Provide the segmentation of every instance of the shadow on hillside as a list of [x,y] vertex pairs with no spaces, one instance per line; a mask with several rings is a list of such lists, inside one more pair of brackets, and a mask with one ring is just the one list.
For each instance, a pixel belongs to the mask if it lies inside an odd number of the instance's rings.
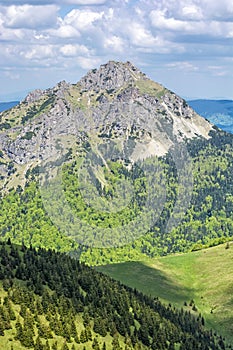
[[130,287],[135,288],[145,294],[150,295],[154,297],[158,297],[163,300],[180,306],[184,305],[184,301],[190,302],[189,301],[194,298],[195,290],[193,289],[186,288],[178,284],[174,279],[167,275],[162,271],[153,267],[151,267],[142,262],[124,262],[126,263],[121,263],[97,267],[99,268],[96,269],[104,273]]

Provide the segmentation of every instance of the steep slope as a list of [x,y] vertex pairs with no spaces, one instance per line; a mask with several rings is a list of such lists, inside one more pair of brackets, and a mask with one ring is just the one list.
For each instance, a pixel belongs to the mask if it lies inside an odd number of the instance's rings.
[[68,257],[51,251],[28,249],[24,246],[16,247],[9,242],[6,244],[0,243],[1,256],[0,263],[1,278],[0,291],[2,302],[0,306],[0,344],[5,350],[16,349],[57,349],[61,350],[78,349],[99,349],[118,350],[123,348],[128,350],[139,349],[182,349],[219,350],[228,348],[222,339],[204,328],[204,319],[199,315],[193,315],[189,312],[162,305],[158,299],[145,296],[112,280],[108,277],[103,275]]
[[163,156],[175,141],[200,136],[207,138],[212,126],[205,120],[199,116],[187,105],[185,101],[163,87],[149,79],[130,63],[124,63],[109,62],[108,64],[101,66],[99,70],[92,70],[75,85],[71,85],[64,82],[59,83],[55,88],[44,91],[37,90],[28,95],[21,103],[12,109],[1,114],[1,124],[0,145],[6,159],[13,161],[17,168],[21,165],[29,167],[42,159],[57,157],[58,152],[56,146],[59,138],[64,139],[69,138],[73,141],[82,140],[81,132],[91,136],[95,134],[98,138],[111,135],[115,138],[121,138],[124,133],[124,142],[130,136],[136,138],[139,144],[137,151],[143,157],[143,145],[146,149],[146,156],[153,155]]
[[206,120],[195,113],[184,100],[162,86],[148,78],[129,62],[123,63],[111,61],[97,69],[92,70],[76,84],[72,85],[63,81],[53,88],[44,91],[36,90],[30,94],[17,106],[0,114],[1,122],[0,140],[1,208],[0,231],[4,239],[11,237],[15,242],[72,252],[79,258],[92,264],[123,260],[137,259],[145,255],[149,256],[162,255],[178,251],[186,251],[216,244],[229,240],[233,233],[232,209],[232,167],[233,161],[232,136],[218,130]]

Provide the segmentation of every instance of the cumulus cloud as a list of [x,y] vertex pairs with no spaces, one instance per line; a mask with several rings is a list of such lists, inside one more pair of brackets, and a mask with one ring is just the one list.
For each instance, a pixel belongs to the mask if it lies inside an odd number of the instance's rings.
[[[139,63],[151,67],[156,62],[167,71],[192,72],[199,73],[201,65],[208,72],[220,76],[221,72],[230,72],[231,63],[227,58],[233,57],[233,0],[162,0],[158,1],[144,0],[108,0],[10,0],[6,1],[0,0],[0,69],[4,70],[6,63],[13,67],[29,67],[51,69],[51,71],[65,69],[69,70],[78,69],[84,70],[92,68],[109,59],[132,60]],[[209,66],[222,66],[221,70],[209,69],[205,63],[208,59],[213,61],[220,58],[225,60],[224,63],[209,62]]]
[[109,50],[113,50],[115,52],[122,53],[126,48],[126,44],[124,40],[121,37],[114,35],[113,36],[107,37],[104,39],[104,43],[103,45],[105,49]]
[[84,10],[74,9],[68,13],[65,17],[64,20],[64,24],[67,25],[71,26],[81,31],[84,31],[91,28],[94,23],[95,22],[102,19],[104,15],[104,11],[98,12],[90,10]]
[[[180,14],[176,17],[174,12],[173,14],[166,9],[160,10],[152,10],[149,15],[151,22],[152,26],[158,30],[165,30],[171,32],[173,36],[179,36],[190,35],[198,37],[199,36],[201,42],[207,36],[212,37],[216,37],[227,38],[232,37],[233,23],[228,21],[219,21],[215,19],[208,19],[204,18],[203,13],[200,9],[200,11],[192,12],[192,14],[199,14],[196,16],[191,16],[193,20],[190,20],[190,11],[191,7],[183,7],[183,15],[185,14],[184,18],[180,19]],[[199,20],[197,19],[199,16]]]
[[55,56],[55,52],[54,47],[53,45],[48,45],[41,47],[43,46],[37,45],[39,46],[33,46],[31,49],[27,50],[22,50],[20,53],[20,55],[25,57],[26,59],[31,60],[38,60],[52,58]]
[[81,55],[89,55],[90,53],[90,51],[86,46],[82,45],[78,45],[66,44],[68,45],[63,45],[59,50],[62,55],[66,57],[75,57]]
[[60,2],[76,5],[99,5],[104,4],[108,1],[106,0],[68,0],[64,1],[62,1]]
[[77,57],[77,62],[80,66],[82,69],[86,70],[93,69],[91,68],[95,67],[99,66],[102,62],[101,58],[94,57],[90,57],[80,56],[81,57]]
[[102,5],[106,3],[108,1],[106,0],[30,0],[32,1],[28,0],[0,0],[0,6],[1,4],[5,6],[15,5],[30,4],[34,6],[36,5],[40,5],[57,4],[61,6],[64,5],[79,5],[83,6],[94,5]]
[[8,7],[1,7],[0,9],[1,13],[0,17],[4,26],[10,28],[25,28],[32,29],[43,28],[47,28],[54,25],[57,21],[57,17],[58,7],[54,5],[40,6],[25,5],[19,6],[12,5]]
[[66,39],[76,38],[80,37],[80,32],[75,28],[71,25],[65,24],[64,22],[60,22],[57,28],[53,28],[48,31],[48,34],[54,37]]
[[130,40],[134,45],[139,46],[146,47],[155,45],[156,41],[156,40],[150,31],[143,26],[143,24],[136,22],[131,22],[133,23],[129,23],[129,25],[127,29],[127,35],[129,36]]

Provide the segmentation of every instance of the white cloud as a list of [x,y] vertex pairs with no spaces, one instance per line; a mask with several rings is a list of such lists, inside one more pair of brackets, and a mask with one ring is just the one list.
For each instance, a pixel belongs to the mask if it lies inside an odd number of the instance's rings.
[[191,23],[176,19],[172,17],[168,17],[166,16],[166,12],[164,9],[163,11],[159,10],[152,10],[150,14],[150,18],[153,26],[160,29],[176,30],[177,31],[189,30],[194,26]]
[[130,40],[134,45],[144,47],[150,47],[155,45],[156,43],[156,39],[149,30],[144,27],[141,23],[137,22],[133,22],[131,23],[129,22],[127,30],[127,34],[130,39]]
[[224,21],[230,18],[231,18],[232,21],[233,15],[233,4],[232,0],[220,0],[222,1],[216,0],[204,0],[199,4],[201,5],[206,18],[210,18],[222,20]]
[[232,36],[233,30],[233,23],[229,22],[225,22],[214,20],[198,20],[200,21],[194,20],[185,20],[177,19],[168,15],[168,12],[165,10],[152,10],[150,14],[150,19],[153,27],[160,31],[165,30],[169,31],[174,35],[172,36],[179,35],[188,35],[199,36],[200,40],[203,41],[203,39],[201,36],[207,35],[211,37],[218,37],[227,38]]
[[20,53],[20,55],[24,57],[28,60],[39,60],[51,58],[56,57],[55,54],[55,50],[54,46],[50,45],[43,46],[41,45],[36,45],[38,46],[34,46],[28,50],[22,50]]
[[33,1],[27,0],[0,0],[0,5],[6,6],[15,5],[22,5],[26,4],[37,5],[42,5],[55,4],[60,5],[60,6],[69,4],[70,5],[79,5],[83,6],[96,5],[102,5],[106,3],[108,1],[106,0],[31,0]]
[[51,36],[59,38],[63,38],[67,39],[72,38],[76,38],[80,37],[80,34],[78,30],[71,25],[64,24],[63,22],[61,23],[60,23],[58,28],[52,29],[51,28],[48,32]]
[[86,47],[83,45],[76,45],[69,44],[62,46],[59,50],[63,56],[68,57],[74,57],[80,55],[89,55],[90,53],[90,52],[87,47]]
[[100,20],[103,18],[104,12],[97,12],[90,10],[84,10],[74,9],[68,13],[65,17],[64,20],[64,24],[72,26],[77,29],[81,31],[87,30],[88,29],[93,25],[95,21]]
[[147,6],[148,11],[155,10],[165,10],[168,17],[172,17],[176,19],[189,20],[212,20],[216,19],[224,21],[228,19],[232,20],[233,14],[233,4],[232,0],[177,0],[178,1],[170,0],[161,0],[153,3],[149,0],[141,0],[141,4],[143,4],[143,6]]
[[99,5],[104,4],[108,1],[106,0],[66,0],[65,3],[76,5]]
[[201,8],[194,4],[186,4],[182,9],[182,13],[183,17],[187,20],[187,19],[194,20],[201,20],[203,19],[203,15],[202,10]]
[[91,69],[100,65],[102,62],[101,58],[91,57],[82,57],[82,56],[77,58],[77,62],[80,66],[82,69],[87,70]]
[[199,70],[198,66],[197,66],[190,62],[186,61],[181,61],[179,62],[175,62],[167,64],[166,65],[167,68],[169,69],[173,69],[178,70],[176,69],[183,71],[197,71]]
[[58,7],[54,5],[40,6],[25,5],[19,6],[15,6],[13,5],[8,7],[3,7],[0,9],[2,13],[1,18],[5,27],[12,28],[27,28],[31,29],[46,28],[50,27],[56,23],[57,17]]
[[[61,72],[72,78],[79,72],[95,67],[109,59],[131,60],[150,69],[161,69],[165,75],[168,73],[175,76],[176,72],[196,75],[204,71],[213,76],[220,76],[224,72],[228,72],[228,76],[232,77],[232,62],[229,58],[233,56],[233,0],[162,0],[158,1],[144,0],[107,0],[12,0],[0,1],[0,14],[0,79],[7,79],[3,72],[7,65],[14,67],[17,75],[17,67],[21,67],[20,76],[24,79],[21,71],[27,67],[34,69],[46,69],[46,78],[48,82],[52,75],[55,82],[56,72],[62,79]],[[223,69],[211,69],[207,66],[219,66]],[[179,77],[173,81],[180,82]]]
[[112,50],[115,52],[117,52],[122,53],[125,48],[126,50],[126,46],[124,41],[121,37],[114,35],[113,36],[105,38],[104,40],[104,44],[103,45],[105,49]]

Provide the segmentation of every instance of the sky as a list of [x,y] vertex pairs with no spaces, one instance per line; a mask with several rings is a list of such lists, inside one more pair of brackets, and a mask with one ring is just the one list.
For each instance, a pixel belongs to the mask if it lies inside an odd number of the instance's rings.
[[73,0],[0,0],[0,102],[24,98],[28,92],[38,88],[43,89],[52,87],[62,80],[75,84],[90,69],[96,68],[110,60],[121,61],[130,61],[150,77],[186,99],[204,98],[221,99],[233,99],[233,0],[227,0]]

